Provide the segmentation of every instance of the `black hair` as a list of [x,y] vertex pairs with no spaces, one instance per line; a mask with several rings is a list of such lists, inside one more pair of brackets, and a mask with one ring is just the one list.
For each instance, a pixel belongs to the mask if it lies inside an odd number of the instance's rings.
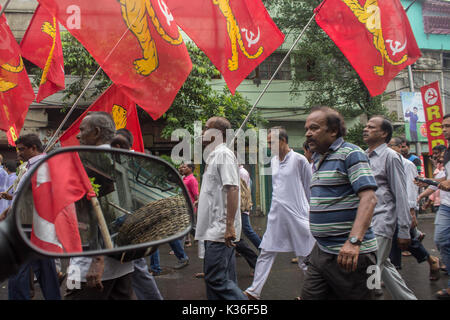
[[441,145],[437,145],[432,148],[432,150],[436,150],[440,152],[442,152],[446,151],[447,147],[446,149],[445,145],[439,144]]
[[344,118],[342,116],[339,112],[329,107],[325,106],[316,106],[311,109],[311,113],[318,111],[324,112],[326,115],[327,126],[329,131],[336,131],[337,135],[336,134],[336,138],[343,137],[346,135],[347,131]]
[[116,135],[121,135],[125,137],[128,141],[131,147],[133,145],[134,139],[132,134],[129,130],[125,128],[121,128],[116,131]]
[[5,166],[8,170],[8,171],[12,172],[16,172],[17,168],[17,164],[16,161],[12,160],[8,160],[7,162],[6,160]]
[[35,146],[38,152],[42,153],[43,151],[43,146],[41,141],[39,137],[35,134],[26,134],[24,135],[19,137],[16,141],[16,145],[21,144],[22,144],[28,148]]

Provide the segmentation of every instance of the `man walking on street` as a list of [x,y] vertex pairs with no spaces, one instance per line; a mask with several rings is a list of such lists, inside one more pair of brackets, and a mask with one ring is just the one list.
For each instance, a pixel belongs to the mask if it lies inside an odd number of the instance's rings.
[[206,161],[206,168],[203,176],[198,205],[195,240],[205,240],[204,268],[207,298],[211,300],[245,300],[246,298],[237,285],[235,262],[235,249],[233,241],[239,241],[241,232],[240,202],[239,191],[240,181],[237,160],[233,152],[225,145],[226,130],[231,128],[230,122],[222,117],[212,117],[206,122],[202,137],[203,144],[207,146],[205,152],[210,151]]
[[[438,185],[439,189],[443,190],[441,193],[441,201],[438,214],[435,223],[435,233],[434,240],[440,251],[446,267],[448,271],[450,267],[450,179],[450,150],[447,148],[444,158],[444,165],[446,177],[441,179],[443,181]],[[450,142],[450,114],[446,114],[443,119],[442,126],[444,136],[446,140]],[[450,300],[450,278],[449,276],[447,287],[437,292],[436,297],[441,300]]]
[[273,157],[271,161],[272,179],[273,190],[271,207],[268,216],[267,227],[260,245],[261,251],[257,261],[253,283],[244,293],[251,299],[259,299],[263,287],[267,279],[278,252],[294,252],[299,259],[298,264],[303,270],[307,269],[304,263],[305,257],[309,255],[314,245],[315,241],[309,229],[309,207],[311,172],[311,168],[306,158],[302,155],[293,151],[288,144],[288,136],[286,130],[281,127],[273,127],[268,134],[268,144],[272,151]]
[[[8,296],[9,300],[31,300],[30,289],[31,291],[30,278],[30,271],[32,270],[39,282],[43,295],[46,300],[61,300],[61,296],[55,263],[54,259],[46,258],[39,258],[23,264],[20,268],[17,274],[9,278],[8,285]],[[31,170],[44,156],[42,144],[38,136],[34,134],[28,134],[20,137],[16,142],[18,160],[26,162],[26,173]],[[2,199],[12,200],[14,196],[12,196],[6,192],[2,192]],[[28,174],[25,173],[18,183],[17,190],[21,183],[26,180]]]
[[[132,287],[132,282],[133,262],[121,262],[113,258],[102,256],[96,256],[92,258],[86,257],[78,257],[69,259],[73,270],[77,269],[80,270],[81,289],[67,289],[65,299],[70,300],[127,300],[136,299]],[[81,145],[88,145],[106,148],[111,148],[110,144],[116,131],[114,120],[111,115],[105,112],[89,112],[82,121],[80,125],[80,133],[76,136]],[[68,275],[69,279],[72,275]]]
[[[408,250],[417,261],[419,263],[426,261],[428,262],[430,269],[430,280],[435,281],[440,278],[439,263],[439,259],[429,254],[421,242],[421,235],[423,235],[417,228],[418,223],[416,216],[418,192],[418,188],[414,183],[414,178],[418,176],[417,169],[413,163],[402,156],[401,159],[405,170],[406,178],[406,189],[409,208],[412,220],[410,231],[411,241]],[[397,269],[401,269],[402,250],[397,245],[398,228],[397,227],[394,234],[390,256],[391,261]],[[390,148],[400,154],[402,142],[400,138],[395,137],[391,139],[388,145]]]
[[317,242],[310,256],[301,296],[304,300],[345,299],[371,299],[373,295],[368,286],[368,268],[376,264],[377,241],[370,225],[374,209],[377,202],[375,192],[377,186],[366,155],[359,147],[344,141],[346,130],[345,124],[341,115],[333,109],[326,107],[315,107],[307,118],[305,126],[307,143],[314,154],[313,159],[313,172],[311,186],[310,229]]
[[400,275],[389,259],[394,233],[397,226],[398,230],[398,238],[397,242],[398,246],[401,250],[407,250],[410,243],[410,229],[412,218],[409,210],[406,186],[406,176],[402,160],[401,155],[391,149],[387,145],[392,137],[393,128],[390,122],[382,116],[375,116],[369,120],[363,131],[363,140],[367,143],[369,147],[366,151],[378,186],[376,193],[378,201],[372,220],[372,227],[377,238],[378,247],[377,258],[377,264],[380,268],[381,278],[392,297],[397,300],[416,300],[414,293],[408,288]]

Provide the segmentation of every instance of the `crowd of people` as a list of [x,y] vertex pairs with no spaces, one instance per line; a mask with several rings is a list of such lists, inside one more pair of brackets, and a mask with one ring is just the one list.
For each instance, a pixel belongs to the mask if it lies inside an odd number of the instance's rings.
[[[304,156],[289,147],[289,135],[283,127],[271,128],[268,135],[268,144],[271,149],[272,195],[271,207],[267,215],[267,226],[262,238],[254,231],[250,223],[251,181],[249,174],[226,143],[226,131],[231,128],[230,122],[222,117],[212,117],[206,122],[201,141],[210,150],[199,188],[192,164],[182,164],[179,169],[195,209],[195,237],[172,241],[170,245],[178,261],[174,269],[184,268],[190,261],[183,247],[197,240],[198,258],[203,259],[203,268],[196,276],[204,279],[208,300],[259,300],[278,253],[293,252],[299,269],[304,275],[300,300],[354,299],[371,299],[380,294],[381,288],[368,286],[369,268],[375,266],[381,281],[392,298],[398,300],[417,300],[416,296],[399,274],[402,255],[411,254],[419,263],[427,261],[429,268],[429,280],[434,281],[439,279],[450,263],[450,178],[447,174],[450,169],[450,153],[445,146],[436,146],[433,150],[434,179],[440,183],[436,187],[415,180],[421,169],[420,159],[410,153],[408,141],[400,137],[393,137],[393,125],[381,115],[370,118],[363,131],[363,140],[368,146],[367,150],[345,141],[346,127],[343,117],[330,107],[315,107],[305,121]],[[70,265],[76,265],[81,271],[81,288],[67,289],[61,298],[57,266],[54,259],[46,258],[35,259],[21,266],[20,271],[8,280],[9,299],[30,299],[30,271],[34,273],[41,286],[45,299],[163,299],[154,277],[160,275],[159,254],[157,250],[150,258],[150,266],[145,258],[123,263],[106,256],[70,258]],[[90,112],[83,120],[77,137],[81,145],[130,149],[134,138],[126,129],[116,130],[112,116],[104,112]],[[14,191],[29,168],[44,156],[41,142],[36,135],[25,135],[17,140],[18,158],[25,163],[15,176],[16,166],[8,161],[0,170],[2,220],[6,216]],[[431,204],[436,215],[434,238],[440,257],[431,255],[422,243],[425,234],[419,230],[416,216],[421,204],[425,208]],[[244,257],[252,270],[253,280],[248,288],[240,288],[237,282],[236,261],[237,252]],[[443,135],[450,142],[450,115],[445,115],[442,125]],[[447,286],[435,294],[437,299],[450,299],[450,278]],[[244,240],[244,234],[256,251]]]

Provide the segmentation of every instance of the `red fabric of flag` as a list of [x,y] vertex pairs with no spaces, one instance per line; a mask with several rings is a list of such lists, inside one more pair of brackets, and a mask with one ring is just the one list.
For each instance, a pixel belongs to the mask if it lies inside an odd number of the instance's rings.
[[14,127],[17,136],[23,125],[29,106],[35,97],[31,84],[20,54],[20,48],[11,31],[3,14],[0,18],[0,130],[8,132]]
[[94,58],[115,84],[136,103],[151,115],[153,119],[159,118],[171,105],[176,95],[192,69],[192,64],[177,25],[170,18],[171,14],[166,7],[162,5],[163,0],[122,0],[118,1],[106,0],[39,0],[40,4],[48,9],[71,34],[75,36]]
[[175,21],[208,57],[222,74],[230,90],[233,94],[244,78],[284,42],[284,36],[270,17],[261,0],[193,0],[189,1],[183,0],[167,0],[168,5],[173,14]]
[[39,5],[36,10],[28,28],[21,43],[22,56],[36,65],[43,70],[39,89],[36,100],[38,102],[55,93],[65,88],[64,60],[59,28],[59,24],[53,16],[43,7]]
[[55,155],[49,159],[38,168],[31,179],[34,204],[33,223],[31,237],[31,242],[40,248],[46,251],[57,252],[81,252],[82,250],[80,234],[79,234],[77,217],[74,203],[87,194],[92,194],[93,190],[89,179],[77,153],[72,152]]
[[135,103],[120,91],[116,85],[113,84],[69,127],[59,139],[62,146],[70,146],[79,145],[79,141],[75,136],[79,133],[79,129],[81,122],[89,111],[102,111],[110,113],[112,115],[116,125],[116,130],[123,128],[127,129],[132,133],[134,140],[132,149],[139,152],[144,152],[144,148],[142,135]]
[[345,55],[368,89],[371,96],[382,94],[391,80],[404,68],[414,63],[421,55],[409,23],[408,18],[399,0],[384,1],[380,0],[368,0],[364,1],[354,0],[326,0],[314,10],[317,14],[315,18],[317,23],[328,35]]

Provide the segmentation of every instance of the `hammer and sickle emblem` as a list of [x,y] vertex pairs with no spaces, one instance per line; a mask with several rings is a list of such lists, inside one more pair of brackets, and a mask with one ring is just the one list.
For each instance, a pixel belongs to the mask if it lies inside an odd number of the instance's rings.
[[166,18],[167,23],[170,27],[172,21],[174,20],[173,15],[170,13],[168,8],[165,2],[161,0],[158,0],[159,8],[160,6],[161,11]]
[[[247,28],[242,28],[241,31],[245,33],[245,37],[247,41],[247,45],[249,49],[253,44],[254,44],[258,43],[260,39],[260,30],[258,26],[258,33],[256,37],[253,36],[255,36],[253,32],[246,29]],[[250,36],[248,34],[249,32]]]
[[[392,55],[394,56],[398,53],[402,51],[406,48],[407,42],[407,40],[405,40],[405,42],[402,47],[401,43],[398,41],[394,41],[390,39],[388,39],[387,38],[386,43],[389,43],[390,47],[390,48],[392,51]],[[393,44],[393,42],[395,43],[395,47],[391,44]]]
[[358,0],[342,0],[354,14],[358,21],[366,26],[366,28],[373,36],[373,42],[374,48],[381,54],[381,65],[377,65],[373,66],[373,70],[376,75],[383,76],[385,71],[385,62],[395,66],[401,65],[403,63],[408,59],[408,55],[404,54],[398,61],[394,61],[389,55],[386,47],[386,43],[390,43],[391,50],[393,51],[393,56],[397,53],[403,51],[406,46],[406,41],[403,46],[397,41],[395,42],[395,46],[392,46],[392,40],[384,40],[380,14],[381,14],[378,4],[378,0],[366,0],[364,6],[361,5]]
[[[263,53],[264,49],[261,45],[255,54],[250,54],[245,47],[244,42],[241,35],[239,26],[232,9],[230,5],[230,0],[212,0],[213,4],[217,6],[224,17],[226,21],[227,25],[227,31],[229,38],[231,46],[231,57],[228,61],[228,70],[233,71],[238,70],[239,66],[238,51],[238,47],[247,59],[255,59],[259,57]],[[248,37],[246,32],[246,36],[248,43],[248,48],[259,41],[259,28],[257,38],[253,38],[254,34],[250,33],[250,37]]]

